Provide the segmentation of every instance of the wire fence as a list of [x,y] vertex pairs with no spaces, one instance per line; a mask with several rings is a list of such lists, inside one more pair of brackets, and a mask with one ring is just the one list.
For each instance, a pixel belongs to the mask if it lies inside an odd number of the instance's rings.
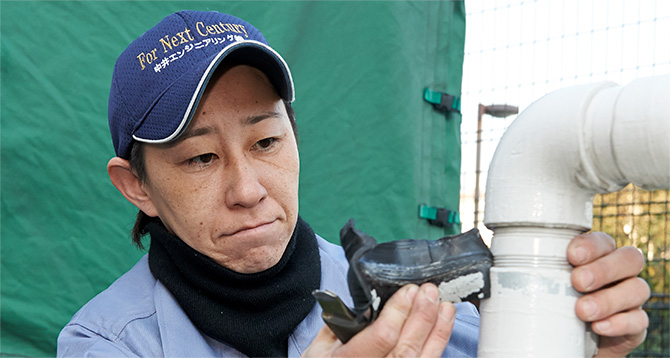
[[[462,127],[461,218],[463,231],[478,226],[485,241],[490,244],[491,232],[482,224],[488,166],[500,138],[516,116],[503,118],[483,117],[480,146],[481,166],[479,205],[475,216],[474,194],[476,183],[477,121],[479,104],[507,104],[519,107],[520,111],[545,94],[569,86],[606,80],[625,85],[634,79],[647,76],[670,74],[670,0],[633,1],[619,0],[466,0],[466,41],[461,104],[463,118]],[[629,356],[636,357],[670,357],[670,192],[666,190],[648,192],[631,185],[618,192],[595,196],[593,229],[610,233],[620,246],[629,245],[639,248],[647,258],[647,264],[641,275],[650,285],[652,296],[644,307],[650,318],[647,340]]]
[[595,196],[594,201],[594,210],[593,229],[606,232],[612,235],[617,242],[618,246],[632,246],[637,248],[647,257],[647,264],[639,276],[646,280],[650,286],[652,293],[651,299],[643,306],[650,318],[648,336],[644,343],[633,352],[630,356],[641,357],[670,357],[670,194],[669,190],[646,191],[629,184],[627,187],[618,192]]

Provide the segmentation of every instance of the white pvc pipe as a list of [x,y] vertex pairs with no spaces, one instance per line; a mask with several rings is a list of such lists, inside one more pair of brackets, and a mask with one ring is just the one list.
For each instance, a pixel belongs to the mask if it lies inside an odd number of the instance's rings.
[[494,231],[491,248],[494,256],[494,265],[491,270],[491,298],[482,300],[479,357],[561,357],[592,356],[594,346],[587,338],[585,323],[576,317],[574,306],[579,294],[570,286],[570,266],[566,258],[566,248],[572,237],[591,228],[593,195],[619,190],[631,182],[645,189],[670,188],[670,75],[637,79],[625,87],[606,82],[573,87],[556,91],[538,100],[521,113],[503,136],[489,168],[484,224]]

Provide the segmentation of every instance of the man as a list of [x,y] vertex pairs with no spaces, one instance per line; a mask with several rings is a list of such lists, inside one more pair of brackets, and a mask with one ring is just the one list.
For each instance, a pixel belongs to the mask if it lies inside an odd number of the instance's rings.
[[[349,295],[346,282],[347,263],[341,248],[318,237],[298,215],[299,160],[293,109],[293,82],[287,65],[253,26],[233,16],[212,12],[184,11],[170,15],[135,41],[119,56],[113,76],[109,104],[109,123],[117,156],[108,162],[109,178],[122,195],[139,209],[132,239],[140,246],[143,234],[151,237],[149,252],[137,265],[79,311],[59,335],[58,356],[176,356],[405,356],[476,355],[479,316],[471,304],[440,303],[435,285],[406,285],[388,301],[377,320],[345,344],[340,343],[320,319],[320,309],[310,294],[315,288],[328,289],[345,298]],[[648,322],[640,307],[650,293],[643,280],[635,278],[644,264],[641,254],[634,249],[615,250],[610,237],[598,233],[575,238],[568,249],[568,257],[577,267],[573,272],[574,287],[583,292],[594,292],[579,299],[576,309],[580,318],[594,322],[594,331],[602,335],[600,355],[625,355],[643,340]],[[625,259],[630,265],[614,264]]]

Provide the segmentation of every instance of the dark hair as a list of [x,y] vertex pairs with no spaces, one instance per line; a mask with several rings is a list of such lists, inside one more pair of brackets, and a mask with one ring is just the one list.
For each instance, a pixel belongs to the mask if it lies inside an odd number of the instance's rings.
[[[138,178],[141,183],[145,183],[147,179],[146,165],[144,158],[144,143],[136,141],[134,141],[132,145],[129,161],[130,168]],[[133,227],[131,231],[131,238],[134,244],[140,249],[144,249],[142,242],[143,236],[147,234],[146,226],[154,219],[143,212],[139,210]],[[283,102],[297,143],[298,139],[298,132],[295,117],[295,112],[290,102],[284,101]]]

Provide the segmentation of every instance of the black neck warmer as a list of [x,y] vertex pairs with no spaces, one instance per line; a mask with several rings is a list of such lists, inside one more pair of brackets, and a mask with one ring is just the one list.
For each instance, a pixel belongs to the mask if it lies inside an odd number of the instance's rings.
[[169,233],[160,221],[153,221],[146,227],[152,238],[149,253],[149,266],[154,276],[163,283],[176,299],[197,328],[209,336],[223,343],[230,345],[250,357],[275,357],[288,355],[288,337],[316,304],[311,292],[319,288],[321,274],[320,259],[315,235],[307,223],[298,217],[296,228],[280,261],[274,266],[262,272],[253,274],[241,274],[228,269],[190,247],[177,237]]

